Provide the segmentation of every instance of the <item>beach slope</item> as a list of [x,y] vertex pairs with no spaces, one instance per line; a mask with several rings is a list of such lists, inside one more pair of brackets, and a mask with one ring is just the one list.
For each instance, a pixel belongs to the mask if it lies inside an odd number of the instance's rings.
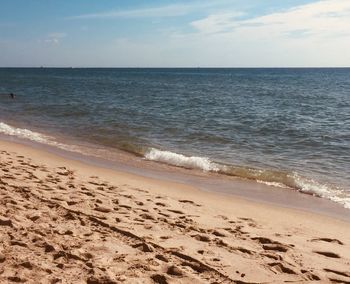
[[203,192],[189,186],[147,178],[89,165],[15,143],[0,141],[0,282],[53,283],[243,283],[323,282],[350,283],[350,227],[348,222],[320,215],[248,201],[230,196]]

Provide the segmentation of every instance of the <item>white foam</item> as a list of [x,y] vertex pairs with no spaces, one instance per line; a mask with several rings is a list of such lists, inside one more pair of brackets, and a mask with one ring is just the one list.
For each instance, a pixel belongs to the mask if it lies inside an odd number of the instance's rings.
[[259,180],[257,180],[258,183],[267,184],[265,185],[281,188],[289,188],[288,186],[282,183],[278,182],[271,182]]
[[18,128],[14,127],[2,122],[0,122],[0,133],[7,135],[29,140],[43,144],[54,146],[65,150],[75,151],[75,149],[73,146],[69,146],[65,144],[57,142],[53,137],[36,132],[23,128]]
[[0,133],[1,133],[12,136],[16,136],[16,137],[28,139],[37,142],[47,144],[49,141],[49,137],[45,135],[35,132],[31,131],[27,129],[16,128],[2,122],[0,122]]
[[209,158],[205,157],[190,156],[190,157],[168,151],[164,151],[152,148],[144,155],[147,160],[157,161],[176,166],[193,169],[200,169],[204,171],[212,171],[216,172],[220,170],[220,166],[213,162]]
[[[190,156],[190,157],[172,152],[159,150],[152,147],[145,155],[145,159],[161,162],[172,165],[192,169],[199,169],[205,171],[217,172],[219,171],[226,172],[226,167],[213,162],[207,157]],[[346,208],[350,209],[350,193],[344,190],[333,188],[325,184],[322,184],[312,179],[305,178],[295,173],[290,176],[294,181],[297,188],[302,192],[315,195],[319,197],[325,198],[341,204]],[[84,154],[78,147],[57,142],[53,137],[26,129],[18,128],[14,127],[0,121],[0,133],[7,135],[30,140],[36,142],[53,146],[66,150]],[[257,181],[271,186],[280,187],[288,187],[283,184],[276,182],[261,181]]]
[[[147,160],[157,161],[176,166],[193,169],[200,169],[204,171],[211,171],[216,172],[220,171],[225,172],[226,167],[211,161],[209,158],[204,157],[190,156],[190,157],[168,151],[164,151],[152,148],[144,155]],[[323,198],[339,203],[345,207],[350,209],[350,193],[343,190],[334,188],[325,184],[322,184],[312,179],[305,178],[295,173],[290,176],[294,181],[295,185],[299,190],[301,192],[314,195]],[[289,186],[279,182],[257,180],[257,182],[266,184],[270,186],[285,188],[289,188]]]
[[296,185],[299,189],[302,192],[315,195],[316,196],[328,199],[335,202],[342,204],[346,208],[350,209],[350,193],[340,189],[336,188],[332,188],[330,185],[322,184],[312,179],[308,179],[304,177],[302,177],[295,172],[292,176],[294,180]]

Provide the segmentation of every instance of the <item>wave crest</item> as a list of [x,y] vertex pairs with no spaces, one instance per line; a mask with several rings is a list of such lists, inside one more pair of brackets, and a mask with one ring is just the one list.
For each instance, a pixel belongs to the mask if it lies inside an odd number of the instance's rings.
[[40,133],[29,130],[24,128],[20,128],[14,127],[2,122],[0,122],[0,133],[3,134],[33,141],[39,143],[56,147],[63,149],[63,150],[80,152],[77,147],[71,146],[61,143],[57,142],[53,137]]
[[217,172],[220,170],[219,166],[215,163],[211,162],[209,158],[203,157],[192,156],[188,157],[184,155],[168,151],[164,151],[153,148],[151,148],[144,155],[147,160],[155,161],[164,163],[176,166],[181,167],[192,169],[200,169],[204,171],[208,171]]
[[[256,181],[271,186],[293,189],[300,192],[328,199],[341,204],[346,208],[350,209],[350,196],[349,192],[336,187],[321,183],[310,178],[305,177],[293,172],[287,172],[265,169],[259,169],[242,167],[231,165],[225,165],[211,161],[208,157],[188,156],[168,151],[161,150],[154,148],[149,148],[144,153],[144,158],[151,161],[160,162],[171,165],[191,169],[198,169],[207,172],[214,172],[222,174]],[[18,128],[14,127],[0,121],[0,133],[7,135],[30,140],[35,142],[60,148],[64,150],[76,152],[83,154],[89,153],[80,147],[73,145],[69,145],[58,142],[53,137],[26,129]],[[137,151],[133,148],[128,147],[129,152],[139,155],[143,152],[137,148]],[[90,153],[94,156],[96,154]]]
[[47,144],[49,141],[49,137],[45,135],[26,129],[16,128],[2,122],[0,122],[0,133],[1,133],[12,136],[16,136],[16,137],[28,139],[37,142]]
[[274,170],[249,168],[230,165],[225,165],[214,162],[206,157],[190,156],[190,157],[180,154],[168,151],[159,150],[151,147],[144,155],[145,159],[153,161],[160,162],[175,166],[192,169],[197,169],[209,172],[216,172],[224,175],[233,176],[245,179],[254,180],[259,183],[262,183],[274,187],[287,188],[298,191],[302,193],[313,195],[319,197],[328,199],[341,204],[346,208],[350,208],[350,198],[349,193],[330,185],[320,183],[310,178],[305,177],[293,172],[287,172]]

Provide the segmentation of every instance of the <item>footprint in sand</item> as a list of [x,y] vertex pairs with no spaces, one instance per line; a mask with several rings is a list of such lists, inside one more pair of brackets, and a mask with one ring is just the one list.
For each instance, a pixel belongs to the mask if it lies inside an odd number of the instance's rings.
[[24,278],[21,278],[17,276],[11,276],[7,278],[8,280],[13,282],[22,283],[26,282],[28,281]]
[[199,241],[204,242],[210,242],[211,240],[208,236],[204,235],[200,235],[199,234],[195,235],[192,235],[192,237]]
[[263,237],[254,237],[250,239],[257,241],[261,244],[281,244],[280,242],[271,240],[271,239]]
[[322,251],[312,251],[315,253],[331,258],[339,258],[341,257],[337,254],[332,252]]
[[95,206],[94,210],[97,211],[104,213],[108,213],[112,211],[112,209],[106,207],[100,206],[96,204],[95,203],[96,208]]
[[306,277],[306,279],[314,281],[318,281],[321,280],[320,277],[313,273],[307,270],[303,269],[300,270],[304,277]]
[[194,202],[190,200],[179,200],[180,203],[184,203],[191,204],[198,207],[201,207],[202,205],[197,204]]
[[263,249],[265,250],[272,251],[270,250],[274,251],[283,252],[287,252],[289,248],[287,246],[280,244],[265,244],[264,246],[263,244]]
[[326,238],[314,238],[316,239],[312,239],[311,242],[316,242],[320,241],[332,243],[336,243],[340,245],[343,245],[343,242],[339,241],[338,239]]
[[183,272],[181,269],[173,265],[169,267],[168,268],[166,273],[168,274],[168,275],[180,277],[181,275],[182,277],[184,273]]
[[145,243],[141,243],[134,245],[131,247],[136,248],[144,252],[153,252],[154,250],[154,248],[152,246]]
[[210,230],[210,232],[214,235],[218,237],[225,237],[227,236],[223,233],[217,230],[212,230],[214,231]]
[[282,256],[278,255],[279,254],[265,253],[261,253],[261,255],[270,259],[279,260],[279,261],[283,259]]
[[168,282],[165,276],[160,274],[155,274],[151,276],[151,279],[156,283],[163,284],[167,284]]
[[350,272],[337,271],[337,270],[325,268],[323,270],[326,272],[331,273],[344,277],[349,278],[347,282],[345,281],[340,283],[350,283]]
[[156,254],[158,255],[155,255],[155,259],[156,258],[164,262],[168,263],[169,262],[167,258],[164,256],[160,254]]
[[33,269],[33,265],[28,261],[26,261],[19,264],[19,266],[21,266],[27,269],[32,270]]
[[186,214],[184,213],[183,212],[179,210],[167,209],[168,211],[176,214]]
[[272,263],[267,264],[274,269],[272,270],[274,270],[280,273],[294,274],[298,274],[295,271],[290,268],[279,262],[276,262]]
[[134,199],[135,198],[131,195],[125,194],[120,194],[120,196],[130,199]]
[[223,215],[216,215],[218,216],[214,216],[223,220],[228,220],[228,217],[227,217]]
[[4,218],[0,217],[0,226],[7,226],[12,227],[13,225],[11,220],[9,219]]
[[82,193],[83,194],[91,197],[95,197],[95,194],[94,194],[90,192],[84,192],[86,191],[80,193]]
[[141,214],[140,217],[146,220],[155,220],[155,218],[149,214],[145,213],[143,214]]

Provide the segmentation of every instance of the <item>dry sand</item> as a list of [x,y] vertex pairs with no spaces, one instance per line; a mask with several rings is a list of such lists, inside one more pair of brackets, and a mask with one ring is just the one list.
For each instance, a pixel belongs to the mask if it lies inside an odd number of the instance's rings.
[[203,192],[188,186],[143,177],[88,165],[14,143],[0,142],[0,283],[20,282],[31,283],[276,283],[290,282],[303,283],[350,283],[350,223],[319,215],[248,201],[230,196]]

